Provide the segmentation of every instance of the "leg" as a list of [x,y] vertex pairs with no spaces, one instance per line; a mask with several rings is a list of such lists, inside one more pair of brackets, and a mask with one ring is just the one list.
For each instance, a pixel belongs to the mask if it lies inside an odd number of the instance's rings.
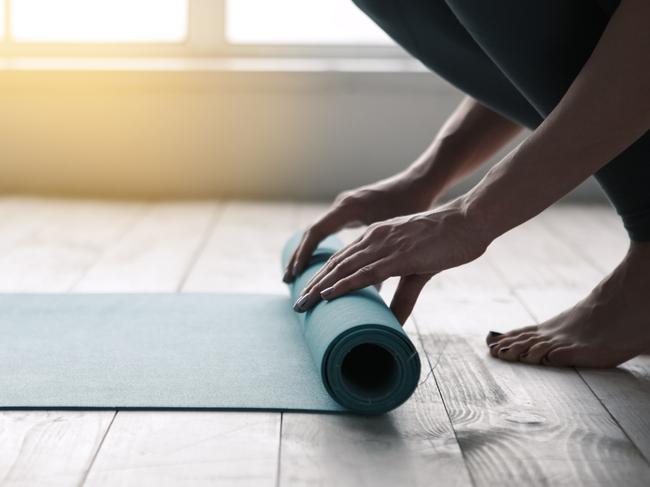
[[[650,134],[647,134],[598,172],[597,176],[623,219],[633,241],[624,261],[585,299],[560,315],[540,325],[514,331],[500,337],[488,336],[492,355],[504,359],[564,366],[568,365],[602,367],[614,366],[639,354],[650,346],[650,305],[646,300],[650,281],[650,242],[641,242],[650,239],[650,192],[646,189],[650,178]],[[547,115],[556,105],[590,54],[608,20],[604,10],[592,0],[566,2],[561,0],[482,2],[478,0],[447,0],[453,11],[479,44],[543,117]]]
[[353,0],[355,4],[377,23],[390,36],[405,49],[429,68],[458,88],[483,104],[528,128],[535,128],[543,119],[505,76],[472,38],[451,11],[444,0]]

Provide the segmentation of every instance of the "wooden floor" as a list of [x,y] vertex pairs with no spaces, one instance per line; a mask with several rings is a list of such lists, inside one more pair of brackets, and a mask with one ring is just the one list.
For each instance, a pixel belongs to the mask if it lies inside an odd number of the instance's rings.
[[[616,264],[627,247],[620,223],[608,207],[567,206],[554,208],[497,241],[479,261],[436,277],[428,286],[407,328],[423,354],[422,382],[414,396],[401,408],[383,417],[369,418],[274,412],[146,412],[0,411],[0,485],[104,485],[153,486],[176,485],[298,486],[565,485],[650,485],[650,357],[640,357],[615,370],[558,370],[499,362],[488,355],[482,339],[488,330],[505,330],[546,318],[576,301]],[[324,209],[317,205],[233,202],[132,203],[8,198],[0,199],[0,292],[285,292],[280,279],[279,250],[287,237]]]

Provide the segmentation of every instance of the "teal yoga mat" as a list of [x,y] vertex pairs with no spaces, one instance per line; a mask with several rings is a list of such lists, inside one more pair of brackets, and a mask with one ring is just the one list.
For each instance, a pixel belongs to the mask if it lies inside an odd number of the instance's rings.
[[[415,348],[375,289],[368,288],[317,306],[306,314],[297,314],[290,307],[308,279],[342,244],[332,237],[320,245],[307,269],[290,288],[290,296],[250,294],[24,294],[0,295],[0,407],[4,408],[245,409],[326,411],[348,411],[370,414],[383,413],[400,405],[415,391],[420,373],[420,361]],[[298,241],[294,238],[286,244],[283,255],[284,264]]]

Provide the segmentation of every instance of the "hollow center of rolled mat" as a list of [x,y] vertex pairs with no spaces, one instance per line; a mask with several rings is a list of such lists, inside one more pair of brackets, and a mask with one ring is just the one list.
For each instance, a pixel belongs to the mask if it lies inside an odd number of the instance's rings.
[[398,365],[392,354],[384,348],[376,344],[367,343],[355,346],[346,356],[343,361],[341,367],[342,382],[349,391],[356,395],[363,397],[379,397],[389,394],[398,386]]

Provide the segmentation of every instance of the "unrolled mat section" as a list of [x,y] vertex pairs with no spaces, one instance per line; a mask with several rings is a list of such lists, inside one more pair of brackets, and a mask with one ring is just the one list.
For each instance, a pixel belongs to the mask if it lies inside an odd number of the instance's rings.
[[[331,237],[318,248],[307,270],[290,287],[290,296],[253,294],[0,294],[0,408],[236,409],[327,411],[349,411],[368,414],[382,413],[400,405],[413,393],[419,379],[420,361],[414,347],[376,291],[371,287],[319,305],[301,316],[292,310],[292,304],[306,282],[342,244]],[[287,243],[283,253],[284,263],[298,242],[295,237]]]

